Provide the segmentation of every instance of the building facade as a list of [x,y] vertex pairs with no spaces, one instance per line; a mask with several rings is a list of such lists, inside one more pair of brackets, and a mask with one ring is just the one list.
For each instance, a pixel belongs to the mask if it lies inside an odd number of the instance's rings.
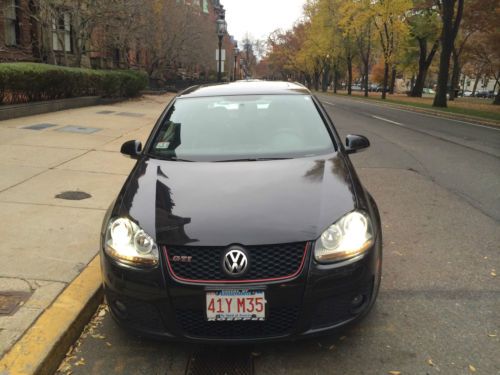
[[1,7],[0,12],[0,62],[15,61],[37,61],[38,57],[37,42],[38,38],[36,29],[33,25],[30,8],[30,4],[29,0],[0,0]]

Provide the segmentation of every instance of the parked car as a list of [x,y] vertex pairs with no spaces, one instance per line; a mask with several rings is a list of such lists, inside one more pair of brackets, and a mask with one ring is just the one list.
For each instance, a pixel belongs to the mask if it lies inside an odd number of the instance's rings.
[[466,97],[471,97],[472,95],[472,91],[466,90],[464,91],[462,91],[461,96]]
[[493,97],[488,90],[480,90],[475,93],[475,97],[482,98],[488,98]]
[[173,340],[234,343],[286,340],[327,333],[359,320],[370,310],[376,299],[381,279],[382,237],[380,217],[375,201],[360,181],[348,156],[369,147],[369,141],[361,135],[348,135],[344,146],[331,120],[319,101],[302,85],[285,82],[260,82],[252,81],[191,88],[179,94],[165,109],[144,146],[135,140],[124,143],[121,152],[137,161],[117,198],[105,215],[101,236],[101,255],[104,291],[112,316],[120,325],[141,335]]
[[382,90],[382,89],[381,85],[377,84],[370,84],[369,87],[369,91],[372,92],[381,92]]
[[351,85],[351,90],[354,91],[362,91],[363,89],[361,85],[359,84],[353,84],[355,85]]
[[431,88],[423,88],[422,92],[423,94],[434,95],[436,94],[435,90],[434,90]]

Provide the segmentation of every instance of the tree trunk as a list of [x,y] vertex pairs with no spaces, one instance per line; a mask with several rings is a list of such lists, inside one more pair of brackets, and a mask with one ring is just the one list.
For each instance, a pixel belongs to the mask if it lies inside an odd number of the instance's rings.
[[451,82],[450,99],[448,100],[452,101],[454,100],[456,96],[455,94],[457,90],[458,88],[459,90],[459,82],[461,67],[460,69],[459,55],[454,47],[452,53],[453,62],[453,66]]
[[[441,40],[441,51],[439,69],[437,91],[434,99],[433,106],[438,107],[447,107],[447,91],[450,63],[450,59],[459,25],[462,17],[464,0],[442,0],[441,9],[441,17],[443,22],[443,26]],[[458,3],[457,11],[455,17],[455,3]]]
[[419,57],[419,64],[417,76],[410,95],[413,97],[422,97],[423,89],[425,85],[425,81],[430,64],[431,64],[439,45],[438,41],[435,42],[428,56],[427,53],[427,38],[419,38],[418,40],[420,52]]
[[392,68],[391,79],[389,91],[390,94],[394,94],[396,78],[396,73],[397,73],[395,64]]
[[369,95],[369,89],[368,85],[369,81],[369,63],[365,63],[364,66],[364,83],[363,81],[364,87],[364,97],[368,97]]
[[322,81],[322,92],[327,92],[329,83],[330,83],[330,65],[326,64],[323,72]]
[[348,95],[352,95],[352,79],[353,75],[352,66],[352,56],[348,56],[347,61],[348,75],[348,79],[347,86]]
[[337,93],[338,79],[338,72],[337,65],[335,65],[334,67],[334,71],[333,88],[333,93],[335,94]]
[[386,99],[387,89],[388,83],[389,69],[389,65],[386,61],[384,64],[384,74],[382,92],[382,99]]
[[[500,73],[499,71],[495,78],[496,81],[493,90],[493,92],[495,92],[495,88],[496,90],[497,86],[500,86]],[[500,87],[499,90],[496,95],[493,102],[494,105],[500,105]]]
[[477,86],[481,77],[479,76],[481,75],[476,75],[475,81],[473,87],[472,93],[471,96],[475,96],[476,90],[477,90]]

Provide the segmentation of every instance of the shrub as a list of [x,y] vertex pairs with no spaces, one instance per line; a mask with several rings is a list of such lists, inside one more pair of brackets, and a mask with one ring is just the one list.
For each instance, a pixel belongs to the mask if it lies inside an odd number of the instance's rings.
[[34,63],[0,63],[0,103],[7,103],[11,104],[44,100],[49,100],[82,96],[127,97],[134,97],[147,86],[148,78],[144,72],[124,70],[97,70],[65,67]]

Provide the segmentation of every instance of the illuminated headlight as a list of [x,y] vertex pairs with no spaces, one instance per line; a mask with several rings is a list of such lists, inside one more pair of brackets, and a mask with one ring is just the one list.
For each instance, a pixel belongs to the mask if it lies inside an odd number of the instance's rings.
[[152,237],[150,236],[136,224],[127,218],[118,218],[110,221],[107,229],[105,241],[105,250],[107,254],[117,260],[126,264],[137,266],[157,266],[159,259],[158,247]]
[[354,257],[363,253],[369,249],[373,244],[374,240],[372,225],[369,216],[360,211],[354,211],[347,214],[324,231],[321,236],[316,242],[314,252],[315,259],[319,262],[325,263],[343,260]]

